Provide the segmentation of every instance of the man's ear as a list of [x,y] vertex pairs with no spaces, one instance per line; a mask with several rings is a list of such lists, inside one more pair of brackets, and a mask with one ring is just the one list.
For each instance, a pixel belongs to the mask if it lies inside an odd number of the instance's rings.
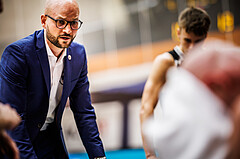
[[177,30],[177,34],[179,38],[181,30],[179,27],[178,27]]
[[208,36],[208,32],[205,36],[205,37],[204,41]]
[[220,97],[223,101],[227,102],[226,100],[229,93],[230,88],[232,88],[232,84],[230,79],[229,78],[225,73],[226,72],[220,71],[216,71],[214,72],[213,72],[206,77],[205,78],[205,82],[204,82],[209,88],[213,93]]
[[220,93],[222,89],[221,85],[220,85],[217,83],[213,82],[209,82],[207,85],[210,89],[211,90],[215,93],[218,94],[219,91]]
[[46,29],[46,22],[47,18],[43,13],[41,16],[41,23],[43,28]]

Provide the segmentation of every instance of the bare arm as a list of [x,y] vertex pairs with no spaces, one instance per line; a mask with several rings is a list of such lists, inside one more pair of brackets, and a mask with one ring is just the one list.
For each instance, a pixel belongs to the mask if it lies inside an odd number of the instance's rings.
[[[153,115],[154,108],[155,108],[158,101],[158,97],[160,89],[161,89],[165,82],[166,78],[166,73],[168,69],[172,66],[174,66],[174,60],[170,54],[166,53],[159,55],[154,61],[153,66],[147,81],[145,85],[142,97],[140,116],[141,127],[142,127],[144,122],[151,116]],[[148,147],[146,142],[144,138],[143,132],[141,131],[143,143],[143,146],[146,156],[147,159],[152,159],[156,158],[154,152],[151,151]]]

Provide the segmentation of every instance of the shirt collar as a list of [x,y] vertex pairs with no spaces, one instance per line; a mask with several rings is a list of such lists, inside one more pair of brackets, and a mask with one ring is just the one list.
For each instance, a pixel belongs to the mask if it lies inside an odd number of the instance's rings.
[[184,57],[184,54],[180,48],[179,46],[175,46],[174,49],[175,52],[179,55],[180,59],[182,59],[183,61]]
[[174,50],[179,56],[179,61],[178,59],[179,63],[178,64],[180,65],[182,63],[184,59],[184,54],[180,48],[179,46],[176,46],[175,45]]

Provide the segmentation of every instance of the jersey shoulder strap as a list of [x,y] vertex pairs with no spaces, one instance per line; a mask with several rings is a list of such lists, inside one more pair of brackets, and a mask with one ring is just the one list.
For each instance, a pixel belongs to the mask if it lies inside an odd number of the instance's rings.
[[174,60],[179,60],[180,57],[179,56],[175,51],[176,50],[173,50],[168,52],[169,53],[173,56]]

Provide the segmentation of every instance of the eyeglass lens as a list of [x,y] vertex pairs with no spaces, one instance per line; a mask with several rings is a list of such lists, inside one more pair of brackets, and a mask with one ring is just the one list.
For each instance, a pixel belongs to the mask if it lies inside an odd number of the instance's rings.
[[68,22],[64,20],[57,20],[57,27],[61,29],[65,28],[69,22],[70,24],[72,29],[79,29],[81,25],[81,22],[79,21],[74,21]]

